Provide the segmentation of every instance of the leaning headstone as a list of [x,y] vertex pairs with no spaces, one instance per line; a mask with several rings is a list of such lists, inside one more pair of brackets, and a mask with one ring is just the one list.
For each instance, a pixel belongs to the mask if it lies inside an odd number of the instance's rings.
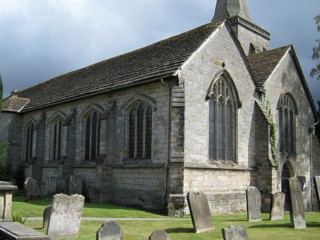
[[51,213],[47,233],[52,239],[59,238],[74,238],[78,237],[79,233],[82,215],[84,203],[84,197],[81,195],[73,195],[69,196],[64,194],[58,194],[54,195]]
[[162,230],[158,230],[154,231],[149,237],[149,240],[169,240],[169,236],[166,231]]
[[49,240],[49,237],[35,230],[20,223],[16,222],[0,222],[0,239],[3,240],[14,240],[18,239],[25,240]]
[[293,225],[295,229],[305,229],[306,227],[305,215],[303,199],[302,198],[302,192],[301,185],[298,179],[294,177],[289,179],[290,194],[291,200],[291,213],[290,211],[291,222]]
[[244,226],[239,226],[231,225],[231,226],[227,228],[223,228],[222,231],[223,239],[226,240],[248,240],[248,235],[246,230]]
[[82,176],[72,175],[70,176],[69,189],[69,194],[82,194],[83,190],[83,180]]
[[111,222],[106,222],[97,230],[96,235],[96,240],[123,240],[123,232],[122,230],[116,222],[110,221]]
[[214,230],[209,206],[207,198],[205,194],[201,192],[189,192],[187,196],[188,205],[189,207],[192,219],[193,226],[196,233],[199,233],[207,231]]
[[247,189],[246,194],[247,192],[247,212],[248,220],[249,222],[262,221],[261,204],[261,194],[259,190],[255,187],[253,186],[251,186]]
[[51,215],[52,207],[51,205],[47,207],[46,207],[43,214],[43,228],[46,228],[47,230],[49,223],[50,217]]
[[27,200],[30,200],[35,199],[40,197],[40,192],[38,184],[36,180],[30,177],[29,177],[25,180],[24,184],[24,188],[26,193]]
[[319,209],[320,211],[320,176],[316,176],[314,177],[315,181],[316,188],[318,203]]
[[281,192],[277,192],[279,193],[274,193],[272,196],[272,207],[270,216],[270,220],[274,221],[275,220],[282,220],[284,217],[284,212],[285,198],[285,194]]

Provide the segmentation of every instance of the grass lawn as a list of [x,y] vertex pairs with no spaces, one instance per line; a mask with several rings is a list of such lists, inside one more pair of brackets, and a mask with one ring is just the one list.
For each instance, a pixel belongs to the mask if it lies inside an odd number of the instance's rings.
[[[291,240],[316,240],[320,239],[320,212],[306,212],[307,229],[301,230],[296,230],[291,227],[289,214],[285,214],[285,219],[280,221],[268,221],[269,215],[264,213],[262,222],[249,223],[245,214],[213,215],[212,218],[215,229],[214,231],[198,234],[193,233],[193,227],[190,217],[181,218],[170,218],[173,220],[160,220],[152,221],[148,220],[142,221],[117,221],[123,230],[125,240],[137,240],[148,239],[148,237],[154,230],[161,229],[166,230],[169,234],[171,240],[207,240],[211,239],[218,240],[222,239],[221,229],[233,225],[243,225],[246,227],[250,240],[262,240],[269,239],[276,240],[280,239]],[[84,217],[127,218],[168,218],[165,216],[147,212],[137,209],[129,208],[108,204],[85,204],[83,215]],[[22,213],[23,217],[42,216],[44,208],[51,204],[51,200],[40,200],[29,202],[23,202],[22,198],[14,197],[13,207],[13,211],[18,211]],[[87,240],[90,239],[94,240],[96,232],[103,222],[101,221],[83,221],[81,225],[80,235],[79,239]],[[26,220],[25,224],[44,233],[46,232],[42,229],[42,221],[30,221]]]

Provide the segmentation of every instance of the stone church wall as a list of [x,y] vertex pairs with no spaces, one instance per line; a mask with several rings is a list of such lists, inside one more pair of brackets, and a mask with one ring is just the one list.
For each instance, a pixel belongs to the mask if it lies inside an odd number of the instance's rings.
[[[304,201],[306,209],[311,209],[311,189],[310,160],[312,148],[311,141],[312,136],[309,130],[310,126],[314,124],[314,116],[312,109],[302,85],[302,81],[300,77],[295,64],[292,59],[290,52],[281,61],[279,66],[265,85],[266,93],[272,109],[273,117],[279,127],[279,118],[277,106],[281,95],[289,92],[293,97],[297,105],[296,125],[295,128],[296,136],[295,141],[296,151],[296,155],[292,156],[286,156],[280,155],[280,166],[278,175],[280,179],[282,168],[285,162],[288,162],[292,168],[291,176],[300,176],[305,177],[307,187],[303,194]],[[282,180],[278,179],[278,183]],[[279,191],[281,186],[279,183]]]
[[[184,188],[185,194],[189,191],[204,191],[208,196],[210,203],[212,213],[220,213],[241,212],[246,209],[245,192],[246,188],[252,185],[256,185],[256,151],[255,130],[255,86],[252,77],[248,72],[244,58],[241,54],[238,47],[225,27],[221,27],[217,34],[213,35],[207,43],[203,47],[182,70],[181,77],[185,85],[185,157]],[[206,95],[209,88],[216,75],[222,71],[227,71],[231,77],[237,89],[241,103],[241,107],[237,111],[237,159],[236,163],[230,163],[223,161],[218,161],[209,159],[209,105],[206,99]]]
[[[120,203],[139,205],[148,208],[159,208],[163,207],[164,196],[166,183],[166,164],[168,160],[168,87],[160,82],[103,95],[60,105],[35,112],[29,113],[24,116],[24,124],[32,118],[37,120],[40,124],[37,130],[37,159],[27,167],[26,171],[29,176],[38,176],[43,195],[47,193],[47,180],[53,177],[64,178],[67,185],[70,175],[82,175],[85,185],[85,193],[90,201],[113,201]],[[133,99],[149,99],[154,102],[153,123],[153,137],[152,160],[125,160],[126,118],[124,106]],[[82,115],[93,106],[97,106],[103,109],[110,108],[104,123],[105,128],[99,162],[82,162],[82,155],[83,151],[82,144]],[[62,161],[52,162],[50,155],[50,120],[58,113],[70,120],[67,125],[66,155]],[[44,118],[40,119],[43,114]]]

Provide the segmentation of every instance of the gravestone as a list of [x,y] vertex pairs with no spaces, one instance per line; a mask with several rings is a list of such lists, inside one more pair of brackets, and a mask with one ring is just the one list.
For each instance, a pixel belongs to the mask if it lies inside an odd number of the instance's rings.
[[96,240],[123,240],[123,232],[122,230],[116,222],[110,221],[111,222],[106,222],[97,230],[96,235]]
[[69,187],[69,194],[82,194],[83,190],[83,180],[82,176],[72,175],[70,176]]
[[25,180],[24,184],[24,188],[26,193],[27,200],[30,200],[35,199],[40,197],[40,192],[38,184],[36,180],[30,177],[29,177]]
[[201,192],[189,192],[187,196],[188,205],[189,207],[192,219],[193,226],[196,233],[199,233],[207,231],[214,230],[209,206],[207,198],[205,194]]
[[69,196],[64,194],[58,194],[54,195],[51,213],[47,234],[52,238],[76,238],[79,233],[82,215],[84,202],[84,197],[81,195],[73,195]]
[[0,222],[0,239],[3,240],[49,240],[49,237],[39,232],[20,223],[16,222]]
[[169,240],[169,236],[166,231],[162,230],[158,230],[154,231],[149,237],[149,240]]
[[279,193],[274,193],[272,196],[272,207],[270,216],[270,220],[281,220],[284,218],[284,214],[285,208],[284,210],[285,200],[285,194],[281,192],[277,192]]
[[248,220],[249,222],[262,221],[261,204],[261,194],[259,190],[255,187],[254,186],[250,186],[247,190],[246,192],[247,196],[247,212]]
[[244,226],[239,226],[231,225],[231,226],[227,228],[223,228],[222,231],[223,239],[226,240],[248,240],[248,237],[247,232]]
[[320,211],[320,176],[316,176],[314,177],[315,181],[316,188],[318,203],[319,209]]
[[52,207],[51,205],[46,208],[45,209],[43,215],[43,228],[46,228],[47,230],[49,223],[50,217],[51,215]]
[[298,179],[294,177],[289,179],[290,194],[291,200],[291,210],[290,214],[291,222],[293,225],[295,229],[305,229],[306,227],[305,215],[303,199],[302,198],[302,192],[301,185]]

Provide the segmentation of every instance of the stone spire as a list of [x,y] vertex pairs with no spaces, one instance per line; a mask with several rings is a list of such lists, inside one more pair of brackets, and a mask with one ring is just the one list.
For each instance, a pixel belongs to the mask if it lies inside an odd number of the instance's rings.
[[218,19],[227,18],[231,17],[238,16],[250,22],[252,22],[247,5],[247,4],[246,0],[217,0],[214,18],[213,17],[213,21]]

